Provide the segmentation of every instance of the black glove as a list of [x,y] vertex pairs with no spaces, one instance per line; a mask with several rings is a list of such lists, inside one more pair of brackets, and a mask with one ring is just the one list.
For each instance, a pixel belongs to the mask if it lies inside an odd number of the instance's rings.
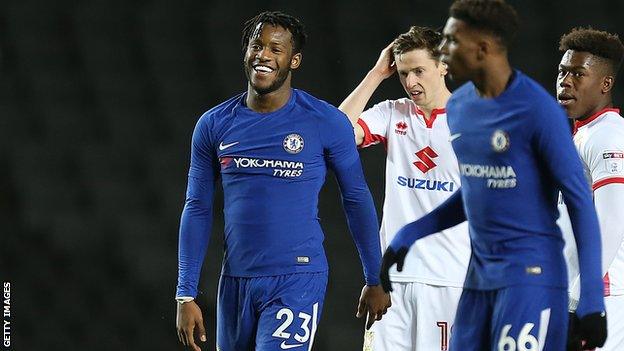
[[607,335],[607,328],[606,313],[604,312],[598,312],[592,313],[580,318],[578,325],[578,334],[584,345],[582,346],[582,350],[592,350],[597,347],[602,347],[606,341]]
[[400,248],[396,253],[392,248],[388,247],[383,256],[382,260],[380,276],[381,283],[383,290],[387,293],[393,290],[392,288],[389,276],[389,271],[392,266],[396,263],[397,265],[397,269],[400,273],[403,269],[405,257],[408,251],[408,249],[404,247]]
[[580,322],[578,316],[573,312],[569,312],[569,322],[567,343],[566,351],[582,351],[582,345],[579,333],[579,324]]

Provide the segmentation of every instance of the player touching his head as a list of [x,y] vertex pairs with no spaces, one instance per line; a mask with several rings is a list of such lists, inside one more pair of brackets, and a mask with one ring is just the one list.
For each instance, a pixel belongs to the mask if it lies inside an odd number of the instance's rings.
[[[429,28],[414,26],[407,32],[400,35],[382,51],[377,62],[354,91],[343,102],[339,108],[346,113],[354,127],[357,145],[364,148],[384,142],[387,151],[385,197],[380,235],[384,250],[401,227],[421,217],[442,203],[459,188],[459,168],[450,142],[445,107],[451,94],[445,85],[446,64],[442,63],[436,50],[442,39],[441,34]],[[417,242],[406,258],[406,268],[400,274],[393,269],[389,274],[394,286],[391,296],[393,305],[384,318],[366,333],[364,350],[386,351],[447,350],[449,336],[466,273],[470,252],[467,224],[463,224]],[[370,98],[381,82],[393,75],[395,70],[408,97],[395,100],[387,100],[363,111]]]
[[407,250],[417,239],[468,220],[472,252],[462,295],[460,299],[449,349],[462,351],[507,350],[534,350],[559,351],[565,348],[567,336],[567,282],[562,233],[556,224],[558,190],[560,189],[570,211],[578,252],[581,277],[581,294],[577,310],[587,348],[602,346],[606,337],[606,321],[600,265],[600,235],[598,221],[581,163],[568,132],[565,113],[553,98],[537,83],[508,64],[508,49],[518,26],[516,11],[502,0],[457,0],[451,6],[440,51],[453,80],[469,81],[455,91],[447,104],[447,113],[453,148],[458,158],[462,187],[443,204],[427,215],[401,229],[384,255],[382,267],[382,284],[389,289],[387,271],[395,262],[401,268]]
[[[619,110],[613,106],[612,95],[617,73],[624,58],[624,47],[617,35],[589,28],[576,28],[561,37],[559,48],[563,55],[559,64],[556,86],[558,103],[566,110],[568,117],[574,120],[574,143],[590,178],[594,201],[600,226],[602,247],[602,271],[604,278],[605,306],[609,317],[608,324],[609,336],[602,350],[619,350],[624,344],[624,248],[622,244],[624,236],[624,157],[624,121]],[[568,260],[575,263],[570,265],[571,292],[570,299],[570,310],[575,311],[579,296],[578,265],[575,260],[575,255],[569,255]],[[574,313],[571,317],[570,329],[569,350],[581,350],[582,332],[578,323],[577,317]],[[573,244],[568,224],[562,226],[566,240]],[[569,253],[575,254],[575,250],[570,250]],[[566,218],[564,211],[562,221]]]
[[389,304],[389,297],[378,284],[381,250],[377,234],[378,226],[375,208],[363,174],[351,126],[338,109],[300,90],[291,88],[292,72],[300,66],[306,36],[302,24],[294,17],[278,12],[263,12],[248,21],[243,32],[244,68],[248,81],[247,90],[204,113],[197,123],[192,137],[191,158],[185,207],[182,213],[179,236],[179,266],[177,293],[177,328],[180,341],[198,351],[195,337],[206,341],[201,311],[195,301],[200,272],[212,228],[213,196],[216,181],[220,176],[224,195],[225,251],[217,304],[217,351],[263,350],[311,350],[323,306],[328,270],[323,247],[323,235],[318,216],[318,196],[329,166],[335,174],[339,184],[345,213],[362,262],[366,283],[359,301],[359,310],[368,316],[369,325],[381,318]]

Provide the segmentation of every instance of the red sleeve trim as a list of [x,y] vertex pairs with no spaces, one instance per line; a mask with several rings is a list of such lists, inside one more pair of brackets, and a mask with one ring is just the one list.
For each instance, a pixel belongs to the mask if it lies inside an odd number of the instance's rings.
[[381,135],[377,134],[372,134],[368,126],[364,120],[358,119],[357,123],[363,129],[364,133],[364,138],[362,142],[358,147],[363,148],[382,142],[386,148],[387,146],[387,138]]
[[594,183],[592,186],[592,188],[594,191],[603,186],[609,184],[616,183],[620,183],[624,184],[624,177],[611,177],[609,178],[603,179]]
[[604,296],[609,296],[611,295],[610,288],[611,287],[610,282],[610,278],[608,272],[607,272],[604,277],[603,279],[604,289]]

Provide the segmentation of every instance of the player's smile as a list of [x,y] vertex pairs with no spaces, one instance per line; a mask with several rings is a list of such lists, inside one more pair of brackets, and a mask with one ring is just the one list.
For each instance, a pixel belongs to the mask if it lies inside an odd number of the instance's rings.
[[281,88],[288,77],[292,68],[292,36],[289,31],[280,26],[274,26],[269,24],[260,26],[256,29],[256,33],[250,40],[245,55],[244,64],[245,72],[250,84],[257,93],[262,94],[268,94]]
[[256,64],[252,66],[257,75],[261,76],[260,77],[269,75],[269,74],[274,72],[276,70],[275,69],[270,67],[267,65],[260,64]]
[[252,64],[252,71],[250,76],[250,80],[253,81],[255,86],[258,82],[263,80],[267,80],[276,75],[274,74],[280,70],[274,68],[267,64],[259,63],[255,63],[257,64]]
[[[277,59],[268,59],[265,57],[252,57],[247,62],[245,71],[252,86],[260,93],[268,93],[276,90],[280,88],[287,77],[289,73],[289,69],[281,69],[281,66]],[[255,56],[265,55],[263,51]]]

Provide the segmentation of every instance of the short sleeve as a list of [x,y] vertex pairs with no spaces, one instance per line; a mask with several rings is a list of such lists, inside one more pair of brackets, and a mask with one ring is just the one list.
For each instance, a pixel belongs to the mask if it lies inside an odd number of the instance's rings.
[[605,128],[599,131],[591,137],[590,142],[581,153],[588,166],[592,181],[592,187],[594,191],[599,188],[605,185],[615,183],[624,183],[624,131],[615,127],[613,128]]
[[362,128],[364,132],[364,137],[363,142],[358,146],[363,148],[381,143],[386,144],[388,127],[390,122],[392,107],[392,100],[387,100],[377,104],[362,113],[358,121],[358,123]]

